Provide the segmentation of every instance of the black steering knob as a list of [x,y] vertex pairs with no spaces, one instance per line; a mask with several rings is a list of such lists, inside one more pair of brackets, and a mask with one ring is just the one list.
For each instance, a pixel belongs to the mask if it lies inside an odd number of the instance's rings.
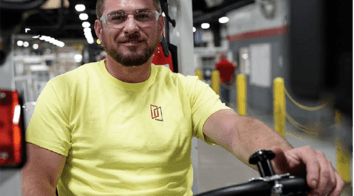
[[250,156],[249,161],[250,164],[257,165],[261,177],[272,176],[274,175],[274,171],[270,161],[271,160],[275,157],[275,154],[270,150],[259,150],[252,155]]

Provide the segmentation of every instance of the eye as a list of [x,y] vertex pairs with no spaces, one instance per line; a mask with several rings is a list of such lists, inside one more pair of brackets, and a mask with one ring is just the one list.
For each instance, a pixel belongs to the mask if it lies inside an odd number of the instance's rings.
[[119,23],[125,21],[126,17],[126,15],[121,13],[113,13],[115,14],[111,14],[108,19],[110,19],[108,20],[115,23]]
[[152,20],[153,14],[148,12],[144,12],[142,13],[138,13],[135,15],[135,19],[139,21],[148,21]]

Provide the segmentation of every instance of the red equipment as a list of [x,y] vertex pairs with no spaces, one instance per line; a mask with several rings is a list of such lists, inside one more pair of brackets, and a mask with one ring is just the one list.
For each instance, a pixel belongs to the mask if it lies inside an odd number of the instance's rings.
[[0,168],[9,167],[23,167],[25,160],[25,141],[21,116],[21,110],[20,99],[17,91],[0,90]]

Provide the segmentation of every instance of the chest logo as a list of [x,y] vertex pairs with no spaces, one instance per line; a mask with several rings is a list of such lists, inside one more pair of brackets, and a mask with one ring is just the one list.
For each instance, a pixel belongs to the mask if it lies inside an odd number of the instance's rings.
[[157,106],[150,104],[151,115],[152,119],[159,121],[163,121],[162,111],[161,106]]

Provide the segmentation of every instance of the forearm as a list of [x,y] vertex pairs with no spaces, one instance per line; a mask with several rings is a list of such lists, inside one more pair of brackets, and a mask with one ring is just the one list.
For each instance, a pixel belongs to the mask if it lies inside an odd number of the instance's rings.
[[280,148],[285,151],[293,148],[286,140],[273,130],[264,123],[259,120],[247,117],[239,116],[236,119],[236,124],[234,128],[234,135],[230,151],[239,159],[245,163],[249,165],[248,162],[249,157],[255,152],[260,149],[269,149],[272,147],[276,146]]

